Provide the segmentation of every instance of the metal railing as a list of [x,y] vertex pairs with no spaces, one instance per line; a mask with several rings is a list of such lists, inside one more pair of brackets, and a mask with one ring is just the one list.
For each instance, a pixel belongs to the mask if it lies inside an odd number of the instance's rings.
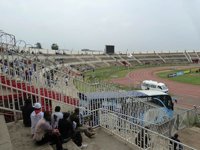
[[144,127],[133,123],[125,119],[121,118],[115,114],[105,109],[100,109],[99,114],[100,122],[100,126],[104,128],[110,133],[114,135],[116,135],[120,138],[124,140],[124,141],[133,145],[139,149],[159,150],[167,150],[171,149],[172,150],[176,149],[181,148],[185,150],[193,150],[195,149],[191,147],[179,142],[173,140],[163,135],[148,129],[150,127]]
[[172,120],[174,120],[173,122],[172,129],[172,133],[176,133],[177,131],[185,128],[194,126],[198,124],[200,124],[200,107],[198,107],[194,106],[194,108],[187,110],[184,111],[175,115]]

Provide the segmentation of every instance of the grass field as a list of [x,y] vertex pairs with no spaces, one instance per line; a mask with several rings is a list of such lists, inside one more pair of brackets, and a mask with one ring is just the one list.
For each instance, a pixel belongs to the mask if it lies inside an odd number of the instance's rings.
[[[110,79],[117,78],[125,77],[128,73],[133,71],[137,69],[148,67],[155,67],[153,66],[137,66],[133,67],[117,66],[110,66],[112,67],[98,68],[93,71],[89,71],[85,73],[84,74],[86,83],[87,82],[91,83],[96,83],[100,81],[104,81],[106,82],[110,80]],[[174,73],[181,70],[174,70],[172,71],[161,72],[157,75],[162,78],[167,78],[171,80],[197,85],[200,85],[200,73],[194,73],[188,74],[181,76],[173,78],[169,78],[166,76],[169,74]],[[112,86],[114,86],[117,88],[127,90],[125,89],[129,89],[132,87],[127,87],[120,85],[116,85],[116,84]],[[91,87],[90,85],[90,89],[93,89],[92,85]],[[195,69],[191,70],[192,71]],[[86,89],[85,87],[84,89]]]
[[184,75],[170,78],[168,78],[168,74],[172,74],[177,72],[180,71],[186,71],[184,70],[176,70],[163,72],[157,73],[158,76],[162,78],[167,78],[167,79],[179,82],[191,84],[196,85],[200,85],[200,72],[196,72],[194,71],[198,69],[196,68],[192,68],[191,71],[191,73],[185,74]]
[[[134,67],[118,66],[110,66],[112,67],[98,68],[93,71],[89,71],[84,74],[85,78],[85,81],[89,82],[92,86],[93,83],[99,83],[99,81],[104,81],[104,83],[109,81],[110,79],[117,78],[125,77],[127,74],[135,69],[136,69],[136,67],[132,68]],[[109,84],[109,86],[115,88],[124,90],[131,89],[133,90],[134,88],[123,86],[122,85],[106,83],[107,84]],[[101,87],[103,87],[105,86],[99,85],[100,88],[99,89],[97,85],[94,86],[97,87],[98,91]],[[91,85],[90,87],[92,87]]]
[[101,80],[107,80],[115,78],[125,77],[129,72],[135,70],[131,67],[119,66],[114,66],[110,67],[102,68],[95,69],[94,73],[93,71],[89,71],[84,74],[85,75],[85,79],[88,81]]
[[144,65],[140,65],[132,67],[120,66],[114,66],[102,68],[98,68],[93,72],[94,71],[89,71],[85,73],[84,73],[86,81],[90,81],[93,82],[95,80],[109,80],[114,78],[118,78],[125,77],[128,73],[133,71],[137,69],[149,67],[155,67],[155,65],[148,65],[150,66]]

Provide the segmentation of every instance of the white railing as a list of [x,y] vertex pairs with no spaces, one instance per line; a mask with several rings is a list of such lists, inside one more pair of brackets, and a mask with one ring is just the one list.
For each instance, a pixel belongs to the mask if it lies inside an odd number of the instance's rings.
[[146,127],[140,126],[124,119],[119,117],[113,113],[109,112],[109,111],[104,109],[100,109],[99,115],[100,121],[100,126],[106,129],[108,132],[118,136],[118,137],[122,139],[126,142],[131,144],[135,146],[139,149],[159,150],[170,150],[168,149],[174,150],[176,146],[177,148],[182,146],[182,149],[187,150],[193,150],[195,149],[182,143],[180,143],[160,134],[156,132],[150,130]]
[[170,132],[175,133],[179,130],[189,127],[193,126],[198,123],[200,123],[200,107],[198,107],[194,106],[194,108],[189,110],[186,110],[183,112],[176,114],[173,118],[174,122],[173,120],[172,131]]

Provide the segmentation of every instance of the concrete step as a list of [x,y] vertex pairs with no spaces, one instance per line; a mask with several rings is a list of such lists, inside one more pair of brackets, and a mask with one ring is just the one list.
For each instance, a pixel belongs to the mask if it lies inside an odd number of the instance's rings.
[[76,145],[71,139],[69,142],[63,144],[63,148],[67,148],[69,150],[80,150],[82,149],[77,146]]
[[[51,146],[48,144],[44,144],[46,145],[39,146],[35,144],[31,137],[31,129],[23,126],[23,122],[21,120],[16,123],[12,122],[7,124],[11,139],[12,144],[15,149],[20,150],[56,150],[55,145]],[[81,150],[72,142],[74,141],[70,141],[68,142],[63,144],[64,149],[65,148],[68,148],[68,150]],[[9,149],[5,149],[6,150],[11,150]],[[0,150],[5,150],[3,149],[1,149]]]
[[13,146],[14,149],[21,150],[53,150],[53,148],[48,144],[47,144],[40,146],[36,145],[33,141],[31,137],[31,132],[30,128],[24,127],[22,121],[18,121],[17,123],[12,122],[7,124],[9,132],[11,138],[11,142]]
[[192,147],[197,149],[198,150],[200,149],[200,141],[199,143],[200,135],[200,128],[198,127],[193,127],[189,128],[186,128],[178,131],[179,137],[179,138],[181,141],[183,143],[187,145],[192,146]]
[[123,141],[121,140],[117,137],[107,132],[106,131],[105,129],[101,128],[97,128],[96,130],[96,134],[91,138],[86,137],[84,134],[82,134],[83,138],[83,144],[88,144],[88,147],[84,149],[89,150],[132,150],[136,149],[135,147],[131,146]]
[[7,126],[5,122],[5,120],[3,115],[0,115],[0,150],[12,150],[12,146],[9,133]]
[[[108,131],[102,128],[97,128],[96,130],[96,134],[91,138],[86,137],[83,133],[82,135],[83,139],[83,144],[87,144],[89,146],[83,149],[87,150],[132,150],[136,149],[135,147],[131,146],[124,141],[121,140],[117,137],[105,131]],[[9,123],[7,124],[9,133],[10,135],[11,142],[14,148],[18,150],[51,150],[55,149],[55,146],[52,147],[48,144],[41,146],[39,146],[35,145],[31,137],[30,130],[30,128],[28,128],[24,127],[22,121],[18,121],[17,123]],[[68,148],[68,150],[81,150],[80,148],[76,146],[72,140],[71,140],[68,142],[63,144],[64,149],[65,148]],[[8,150],[13,150],[11,149],[5,149]]]

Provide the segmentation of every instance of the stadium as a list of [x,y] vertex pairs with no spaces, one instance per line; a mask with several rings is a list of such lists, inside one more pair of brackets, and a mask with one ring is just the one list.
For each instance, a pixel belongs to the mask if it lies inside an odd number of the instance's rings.
[[[105,149],[104,145],[109,149],[136,149],[163,150],[174,149],[175,145],[181,145],[184,150],[191,150],[200,148],[196,145],[190,145],[190,143],[180,143],[169,138],[176,133],[184,132],[184,129],[199,125],[200,121],[199,94],[199,84],[195,85],[174,81],[173,78],[184,74],[190,74],[199,78],[200,72],[200,51],[194,51],[161,52],[125,53],[119,53],[115,52],[111,54],[104,51],[98,51],[86,49],[75,53],[71,51],[65,51],[59,52],[55,50],[39,49],[29,44],[22,40],[18,40],[14,35],[1,31],[0,34],[0,50],[1,56],[0,60],[1,70],[0,82],[1,94],[0,92],[1,133],[5,138],[0,138],[2,149],[40,149],[40,147],[35,146],[31,140],[26,137],[30,130],[22,126],[22,113],[21,108],[27,99],[31,99],[32,104],[40,101],[43,111],[54,111],[55,106],[60,106],[63,112],[72,112],[75,108],[79,107],[83,116],[82,122],[94,128],[97,132],[96,138],[90,140],[83,138],[89,145],[86,149]],[[166,83],[169,89],[169,94],[160,92],[148,91],[141,91],[140,86],[141,82],[146,79],[154,80]],[[144,147],[137,143],[135,139],[142,130],[147,134],[140,138],[145,138],[148,133],[148,137]],[[70,141],[65,144],[68,149],[80,149]],[[49,150],[54,149],[49,145],[45,145],[42,149]],[[165,78],[158,77],[157,72],[161,77],[163,72],[167,74]],[[29,147],[24,146],[23,144],[29,142]],[[177,99],[177,103],[173,100],[173,96]],[[16,141],[20,135],[21,141]],[[109,140],[110,144],[103,140]]]

